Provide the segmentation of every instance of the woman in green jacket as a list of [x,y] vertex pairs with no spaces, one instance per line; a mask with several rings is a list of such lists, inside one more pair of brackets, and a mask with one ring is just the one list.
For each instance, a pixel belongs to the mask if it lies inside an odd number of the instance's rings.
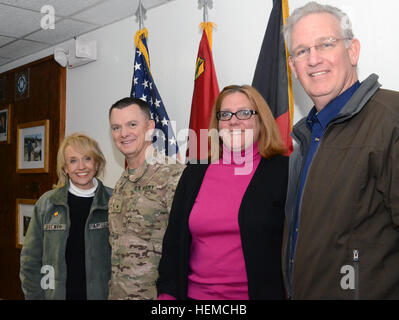
[[58,182],[54,189],[43,194],[35,205],[33,215],[26,235],[21,253],[20,277],[25,299],[65,299],[70,300],[107,299],[111,267],[110,259],[111,253],[109,242],[108,217],[108,202],[113,190],[104,186],[97,177],[103,173],[106,161],[96,141],[81,133],[75,133],[66,137],[59,148],[57,159],[57,166]]

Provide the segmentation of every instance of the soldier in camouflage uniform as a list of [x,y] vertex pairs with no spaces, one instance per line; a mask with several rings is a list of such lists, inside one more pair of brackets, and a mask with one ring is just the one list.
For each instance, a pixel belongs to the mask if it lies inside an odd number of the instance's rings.
[[117,102],[111,107],[109,115],[113,139],[117,148],[125,155],[128,166],[117,183],[109,203],[109,218],[110,240],[112,251],[112,274],[110,282],[109,299],[157,299],[157,294],[155,282],[158,277],[158,266],[162,251],[162,241],[167,225],[170,210],[175,190],[184,166],[169,158],[156,156],[157,162],[152,158],[146,161],[146,151],[153,151],[150,139],[144,139],[147,131],[154,129],[154,122],[150,117],[149,108],[143,101],[133,98],[126,98]]

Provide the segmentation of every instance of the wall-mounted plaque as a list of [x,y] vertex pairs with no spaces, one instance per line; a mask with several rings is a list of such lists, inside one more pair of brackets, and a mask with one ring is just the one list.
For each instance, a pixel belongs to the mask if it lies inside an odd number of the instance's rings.
[[19,100],[24,99],[29,97],[29,89],[30,85],[29,74],[30,69],[24,69],[26,70],[19,71],[15,73],[15,100]]

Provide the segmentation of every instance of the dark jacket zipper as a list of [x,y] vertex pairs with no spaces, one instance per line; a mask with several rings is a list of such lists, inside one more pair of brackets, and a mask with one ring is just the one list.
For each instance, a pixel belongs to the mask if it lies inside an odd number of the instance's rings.
[[355,300],[359,300],[359,250],[355,249],[353,251],[353,258],[355,277],[355,281],[354,296]]

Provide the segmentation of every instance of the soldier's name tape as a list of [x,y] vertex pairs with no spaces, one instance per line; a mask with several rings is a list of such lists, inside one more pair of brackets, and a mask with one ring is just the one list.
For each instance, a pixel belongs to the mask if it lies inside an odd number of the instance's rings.
[[43,228],[44,231],[62,231],[66,230],[66,224],[45,224]]
[[144,191],[153,190],[157,187],[154,185],[144,185],[146,186],[135,185],[133,188],[134,191],[139,191],[143,190]]
[[[67,226],[66,224],[45,224],[43,228],[44,231],[65,231]],[[98,222],[100,223],[95,223],[89,224],[89,229],[92,230],[103,229],[108,227],[108,222]]]

